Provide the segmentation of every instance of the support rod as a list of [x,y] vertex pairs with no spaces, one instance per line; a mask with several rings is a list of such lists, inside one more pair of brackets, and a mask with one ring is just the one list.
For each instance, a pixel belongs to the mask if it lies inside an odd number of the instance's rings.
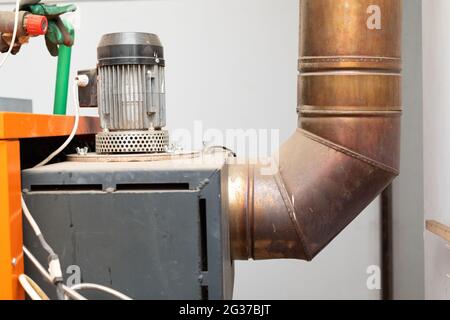
[[381,196],[381,257],[382,287],[382,300],[393,300],[393,192],[392,185],[389,185],[383,192]]

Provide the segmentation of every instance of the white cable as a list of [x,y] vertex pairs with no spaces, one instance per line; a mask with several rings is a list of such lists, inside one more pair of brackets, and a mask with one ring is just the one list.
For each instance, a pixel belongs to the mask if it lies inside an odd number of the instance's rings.
[[[50,257],[53,258],[49,263],[49,271],[53,282],[56,279],[62,279],[62,272],[59,260],[53,249],[51,247],[46,241],[38,225],[31,214],[22,195],[21,199],[22,207],[25,216],[27,220],[31,226],[34,232],[40,241],[44,249],[48,252]],[[79,121],[78,85],[83,86],[87,85],[86,81],[83,77],[81,80],[77,77],[74,83],[73,88],[73,93],[75,109],[75,120],[73,128],[71,134],[61,146],[47,158],[34,167],[40,167],[45,165],[49,162],[62,151],[68,146],[75,136],[78,129]]]
[[70,297],[71,299],[78,300],[87,300],[86,298],[74,290],[73,290],[65,285],[62,285],[62,287],[64,290],[66,295]]
[[9,57],[12,51],[13,50],[17,35],[19,21],[19,17],[20,9],[19,10],[21,0],[17,0],[16,3],[15,17],[14,28],[12,37],[9,49],[5,54],[1,62],[0,63],[0,68],[5,64]]
[[[63,145],[35,167],[37,168],[46,165],[69,145],[75,136],[78,129],[80,115],[79,114],[78,87],[84,87],[88,85],[89,80],[87,76],[83,75],[76,78],[73,87],[73,94],[75,109],[75,121],[74,126],[70,135]],[[62,286],[66,297],[68,296],[73,299],[80,300],[88,300],[76,291],[78,290],[96,290],[110,294],[122,300],[132,300],[131,298],[113,289],[97,284],[84,283],[76,285],[70,288],[64,285]],[[26,255],[48,282],[53,283],[54,276],[48,273],[45,269],[26,247],[22,247]],[[26,218],[37,236],[43,239],[41,230],[31,214],[22,196],[22,207]],[[44,239],[44,245],[46,244]],[[51,248],[49,248],[52,252]]]
[[38,225],[32,216],[24,200],[23,196],[21,197],[22,209],[24,214],[26,218],[33,230],[36,236],[39,237],[43,234],[42,233]]
[[51,283],[51,278],[47,271],[45,269],[34,256],[35,255],[32,255],[30,251],[24,246],[23,249],[24,252],[27,257],[33,264],[45,279],[46,280]]
[[33,300],[43,300],[41,297],[29,282],[29,278],[25,275],[23,274],[19,276],[19,281],[21,285],[29,297]]
[[[89,81],[88,76],[83,75],[76,78],[73,87],[73,94],[75,110],[75,122],[72,131],[70,135],[61,147],[60,147],[42,162],[35,166],[36,168],[41,167],[49,163],[53,159],[69,145],[75,136],[78,129],[80,115],[79,114],[78,87],[84,87],[88,85]],[[65,297],[69,296],[73,299],[82,300],[88,300],[76,291],[78,290],[95,290],[107,293],[122,300],[132,300],[131,298],[113,289],[98,284],[83,283],[74,286],[70,288],[64,285],[61,286],[65,292]],[[42,235],[42,233],[38,225],[32,216],[22,196],[22,206],[26,219],[27,219],[36,235],[43,243],[44,248],[47,247],[47,251],[54,252],[48,245]],[[53,284],[55,278],[54,274],[48,273],[45,269],[26,247],[22,247],[26,255],[44,277],[48,281]],[[62,274],[59,264],[59,259],[56,272]],[[56,273],[54,269],[52,273]]]
[[[53,284],[50,274],[46,271],[44,267],[39,262],[35,256],[24,246],[23,249],[24,252],[27,257],[33,264],[45,279],[47,281],[51,284]],[[67,295],[68,296],[73,299],[78,300],[88,300],[80,294],[74,290],[64,285],[63,284],[63,288]]]
[[[75,109],[75,120],[73,128],[71,134],[61,147],[60,147],[48,157],[37,165],[35,167],[37,168],[45,165],[49,162],[62,151],[68,146],[75,136],[78,129],[80,115],[79,117],[78,89],[78,85],[85,86],[87,85],[85,78],[81,77],[77,77],[74,83],[73,88],[73,94]],[[42,233],[38,225],[32,216],[24,200],[23,195],[21,200],[22,204],[22,208],[24,212],[26,218],[30,224],[37,237],[41,237]]]
[[[62,145],[54,152],[39,164],[35,166],[36,168],[44,166],[48,163],[68,146],[71,142],[75,136],[78,129],[80,115],[79,117],[78,89],[78,85],[83,86],[87,86],[85,79],[77,77],[73,85],[73,94],[75,109],[75,120],[74,125],[72,131],[70,135]],[[43,236],[41,231],[38,225],[32,216],[30,212],[22,195],[21,199],[23,212],[27,220],[46,251],[48,252],[50,256],[56,256],[52,248],[48,244]],[[59,260],[57,258],[50,261],[50,273],[53,280],[62,278],[62,272],[59,264]]]
[[96,284],[86,283],[82,283],[70,287],[71,289],[76,291],[85,290],[94,290],[106,293],[111,295],[121,300],[132,300],[131,298],[111,288]]
[[[63,286],[67,296],[71,297],[73,299],[82,300],[86,300],[86,298],[79,294],[77,291],[82,290],[95,290],[107,293],[112,295],[122,300],[132,300],[131,298],[113,289],[97,284],[84,283],[82,284],[75,285],[71,287]],[[24,252],[27,257],[33,264],[45,279],[50,283],[53,283],[50,275],[34,256],[31,253],[25,246],[23,248]]]
[[80,116],[79,111],[78,92],[78,88],[79,84],[83,84],[84,82],[83,83],[84,78],[80,77],[77,77],[72,88],[73,90],[73,94],[75,109],[75,122],[72,131],[70,135],[64,143],[60,147],[44,160],[34,167],[37,167],[35,168],[41,167],[47,164],[60,153],[71,143],[77,132],[79,123]]

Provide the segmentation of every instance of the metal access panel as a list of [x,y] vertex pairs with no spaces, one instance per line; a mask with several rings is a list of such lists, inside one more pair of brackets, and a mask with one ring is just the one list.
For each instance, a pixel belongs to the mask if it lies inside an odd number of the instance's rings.
[[[74,275],[79,269],[82,282],[97,283],[111,287],[137,299],[231,299],[234,275],[229,248],[228,217],[221,200],[225,196],[226,170],[223,157],[220,162],[200,158],[193,161],[175,160],[145,163],[96,163],[66,162],[23,171],[23,185],[25,200],[47,239],[60,257],[66,279],[75,280]],[[24,243],[38,258],[42,263],[46,263],[47,258],[26,222],[24,228]],[[26,260],[25,270],[34,279],[43,279],[32,265]],[[89,298],[103,299],[108,296],[85,292]],[[42,280],[38,282],[48,292],[55,291]]]

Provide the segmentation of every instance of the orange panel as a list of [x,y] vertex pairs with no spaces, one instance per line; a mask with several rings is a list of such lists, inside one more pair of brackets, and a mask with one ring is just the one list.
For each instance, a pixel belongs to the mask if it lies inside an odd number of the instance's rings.
[[22,223],[21,200],[20,152],[20,144],[18,140],[12,141],[0,141],[0,299],[24,299],[24,293],[18,281],[18,276],[24,272],[22,244]]
[[[72,130],[74,122],[74,117],[72,116],[44,115],[21,113],[0,113],[0,140],[5,139],[36,138],[39,137],[64,136],[69,135]],[[81,117],[77,134],[94,134],[100,132],[99,121],[98,117]]]

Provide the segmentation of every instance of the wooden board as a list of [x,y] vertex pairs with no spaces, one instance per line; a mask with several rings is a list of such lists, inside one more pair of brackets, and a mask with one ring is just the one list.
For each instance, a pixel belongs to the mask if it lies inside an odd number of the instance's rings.
[[426,221],[426,229],[436,235],[440,237],[450,243],[450,227],[447,226],[443,224],[433,220],[430,220]]

